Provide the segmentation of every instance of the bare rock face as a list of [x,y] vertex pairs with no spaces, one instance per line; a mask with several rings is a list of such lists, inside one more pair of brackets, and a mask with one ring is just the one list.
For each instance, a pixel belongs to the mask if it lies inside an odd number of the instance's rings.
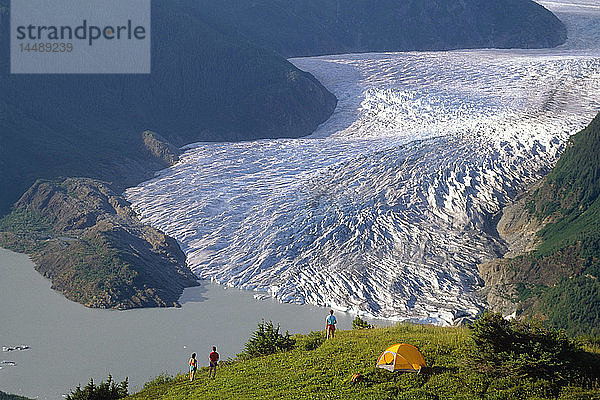
[[510,258],[518,256],[535,249],[540,242],[540,238],[536,235],[543,226],[539,220],[532,215],[528,208],[528,204],[532,201],[532,197],[536,190],[542,185],[542,181],[540,181],[521,196],[512,204],[502,210],[502,215],[497,226],[497,230],[500,235],[509,245],[508,251],[503,258]]
[[501,260],[493,260],[479,265],[478,268],[482,278],[485,282],[485,286],[479,293],[487,302],[489,306],[493,311],[498,312],[505,316],[513,315],[517,311],[518,305],[517,299],[518,295],[516,288],[511,279],[513,274],[507,264]]
[[177,147],[169,143],[165,138],[154,132],[146,130],[142,134],[142,139],[145,147],[150,154],[152,156],[164,162],[170,166],[176,163],[179,159],[181,152]]
[[544,225],[529,211],[528,206],[533,199],[534,193],[544,184],[542,179],[519,197],[510,205],[504,208],[497,224],[497,231],[500,236],[507,244],[508,250],[503,257],[480,264],[478,268],[486,286],[479,293],[487,302],[491,309],[506,316],[515,315],[519,308],[519,293],[517,286],[522,279],[519,269],[515,267],[513,258],[523,255],[534,250],[541,241],[537,233]]
[[491,309],[506,316],[515,315],[519,310],[519,297],[518,284],[526,278],[522,269],[516,267],[514,258],[525,254],[534,250],[541,241],[537,234],[544,225],[529,211],[528,206],[533,199],[534,194],[542,185],[544,180],[542,179],[519,197],[510,205],[504,208],[500,219],[497,224],[497,231],[500,236],[508,245],[508,250],[503,257],[480,264],[478,268],[486,286],[479,293],[487,302]]
[[[30,252],[39,272],[52,280],[52,288],[61,292],[68,298],[90,307],[123,309],[136,307],[167,306],[179,306],[177,301],[184,288],[197,285],[196,278],[186,264],[186,258],[176,241],[158,230],[141,223],[125,199],[111,189],[107,183],[85,178],[69,178],[55,181],[37,181],[21,198],[15,205],[13,212],[0,222],[0,243],[18,250]],[[18,248],[21,243],[26,243],[25,248]]]

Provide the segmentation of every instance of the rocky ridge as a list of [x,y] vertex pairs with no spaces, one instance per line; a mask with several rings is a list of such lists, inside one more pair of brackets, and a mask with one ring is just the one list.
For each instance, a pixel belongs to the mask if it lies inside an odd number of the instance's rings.
[[79,302],[89,307],[122,309],[153,306],[178,306],[178,299],[184,288],[197,285],[196,278],[187,266],[185,256],[176,241],[157,229],[141,223],[127,201],[111,189],[108,183],[86,178],[67,178],[48,181],[38,180],[16,203],[11,214],[0,220],[0,244],[5,247],[30,253],[38,271],[52,280],[52,288],[61,292],[71,300]]

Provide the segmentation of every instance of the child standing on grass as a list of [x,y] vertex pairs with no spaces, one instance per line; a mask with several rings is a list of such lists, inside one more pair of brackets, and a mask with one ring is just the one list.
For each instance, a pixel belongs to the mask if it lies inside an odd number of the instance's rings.
[[189,361],[189,370],[190,382],[193,381],[195,373],[197,369],[197,366],[196,353],[192,353],[191,357]]
[[216,351],[216,346],[212,346],[212,351],[209,355],[209,378],[211,378],[211,373],[213,379],[216,375],[216,372],[217,366],[219,359],[219,355]]

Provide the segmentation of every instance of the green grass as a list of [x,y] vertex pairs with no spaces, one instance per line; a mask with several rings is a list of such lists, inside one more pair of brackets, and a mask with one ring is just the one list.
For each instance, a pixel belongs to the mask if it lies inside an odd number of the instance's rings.
[[[312,399],[516,399],[600,399],[600,390],[596,381],[591,387],[568,386],[557,389],[552,383],[543,379],[531,380],[479,372],[472,367],[469,355],[474,345],[468,329],[459,327],[439,327],[427,325],[400,324],[392,327],[346,331],[339,331],[333,340],[326,341],[317,349],[310,351],[300,348],[263,357],[225,362],[220,367],[215,380],[208,379],[206,368],[200,368],[194,381],[190,383],[186,373],[170,378],[161,375],[154,381],[148,382],[143,390],[127,398],[136,399]],[[405,342],[418,346],[428,363],[428,368],[420,374],[401,374],[375,368],[376,359],[386,347],[397,342]],[[353,373],[362,373],[364,380],[355,384],[349,383]],[[600,357],[600,347],[595,344],[587,347],[594,357]]]

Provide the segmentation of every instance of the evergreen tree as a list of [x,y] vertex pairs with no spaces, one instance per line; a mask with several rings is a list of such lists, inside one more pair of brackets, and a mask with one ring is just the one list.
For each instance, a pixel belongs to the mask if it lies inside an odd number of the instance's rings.
[[128,395],[128,380],[127,378],[119,384],[116,384],[113,380],[111,375],[109,375],[106,382],[102,382],[98,385],[94,384],[93,378],[91,378],[88,384],[82,389],[80,385],[66,397],[67,400],[113,400],[120,399]]

